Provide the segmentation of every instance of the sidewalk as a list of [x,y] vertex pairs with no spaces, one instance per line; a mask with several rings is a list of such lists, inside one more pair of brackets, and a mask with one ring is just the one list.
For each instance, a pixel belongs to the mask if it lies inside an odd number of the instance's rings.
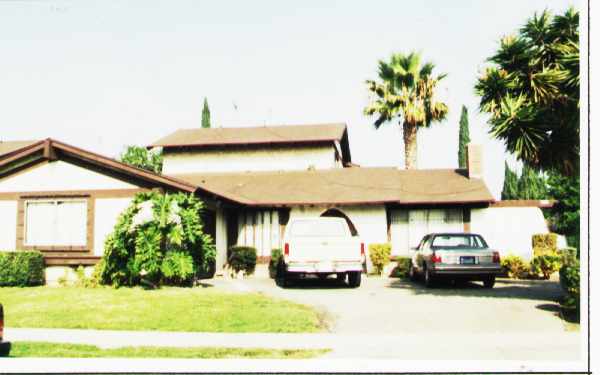
[[89,344],[104,348],[131,346],[206,347],[297,349],[333,349],[326,358],[368,358],[416,360],[420,359],[459,360],[514,360],[537,361],[579,361],[581,354],[581,336],[579,332],[554,334],[455,334],[414,334],[392,335],[344,334],[316,333],[312,334],[260,333],[209,333],[187,332],[120,331],[61,329],[44,329],[6,328],[4,338],[9,341],[38,341],[62,343]]

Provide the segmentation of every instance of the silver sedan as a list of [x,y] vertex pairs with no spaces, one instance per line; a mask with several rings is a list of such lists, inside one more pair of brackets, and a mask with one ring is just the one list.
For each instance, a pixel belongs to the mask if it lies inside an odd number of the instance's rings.
[[414,249],[409,270],[409,277],[414,280],[421,276],[427,287],[431,287],[436,280],[442,278],[461,280],[474,280],[483,281],[484,287],[489,288],[494,287],[496,275],[502,272],[499,252],[489,248],[486,242],[481,235],[469,233],[433,233],[424,236],[418,247]]

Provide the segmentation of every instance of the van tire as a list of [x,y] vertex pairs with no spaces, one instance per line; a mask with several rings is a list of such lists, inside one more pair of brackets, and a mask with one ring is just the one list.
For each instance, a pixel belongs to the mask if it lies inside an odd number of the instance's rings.
[[354,288],[356,288],[360,286],[361,282],[361,272],[359,271],[351,271],[353,272],[348,272],[348,281],[349,287]]

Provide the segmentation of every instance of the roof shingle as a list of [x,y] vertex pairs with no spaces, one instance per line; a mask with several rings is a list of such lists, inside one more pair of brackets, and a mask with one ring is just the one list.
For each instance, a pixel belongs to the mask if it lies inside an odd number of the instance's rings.
[[234,201],[252,206],[268,206],[314,204],[360,204],[371,203],[425,204],[480,203],[495,201],[482,179],[468,179],[464,170],[443,169],[421,170],[399,170],[395,168],[340,168],[327,170],[276,172],[257,172],[214,174],[179,174],[174,177],[197,185],[203,189],[220,195]]

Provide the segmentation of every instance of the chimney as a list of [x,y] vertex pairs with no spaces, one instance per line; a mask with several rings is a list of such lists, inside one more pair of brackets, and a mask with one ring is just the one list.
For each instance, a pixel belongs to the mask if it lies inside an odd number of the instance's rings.
[[482,150],[481,145],[471,143],[467,145],[467,172],[469,178],[476,178],[480,179],[483,178],[483,171]]

